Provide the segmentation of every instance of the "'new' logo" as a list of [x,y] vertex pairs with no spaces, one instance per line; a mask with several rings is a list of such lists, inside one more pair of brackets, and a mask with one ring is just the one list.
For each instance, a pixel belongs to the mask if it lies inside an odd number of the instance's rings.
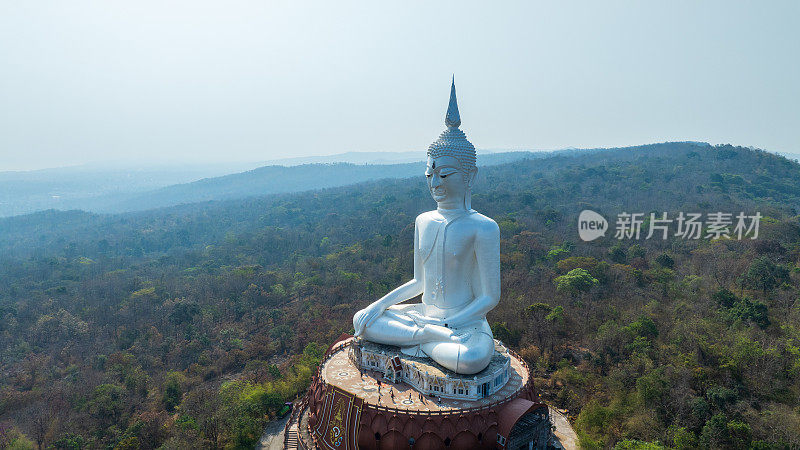
[[578,220],[578,231],[580,238],[584,241],[591,241],[605,235],[608,228],[608,223],[604,217],[594,211],[588,210],[583,210],[580,214]]

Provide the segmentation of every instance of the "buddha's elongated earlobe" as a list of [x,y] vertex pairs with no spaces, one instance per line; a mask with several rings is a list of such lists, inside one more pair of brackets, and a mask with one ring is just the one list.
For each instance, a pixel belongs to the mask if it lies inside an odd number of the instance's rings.
[[464,204],[465,208],[467,211],[471,210],[471,190],[475,180],[477,176],[477,167],[473,167],[467,175],[467,183]]

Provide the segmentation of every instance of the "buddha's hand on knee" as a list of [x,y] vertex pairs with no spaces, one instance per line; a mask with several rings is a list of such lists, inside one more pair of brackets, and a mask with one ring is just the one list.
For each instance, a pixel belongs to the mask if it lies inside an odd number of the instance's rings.
[[353,320],[356,337],[361,336],[365,331],[380,315],[384,313],[385,308],[375,302],[355,314]]

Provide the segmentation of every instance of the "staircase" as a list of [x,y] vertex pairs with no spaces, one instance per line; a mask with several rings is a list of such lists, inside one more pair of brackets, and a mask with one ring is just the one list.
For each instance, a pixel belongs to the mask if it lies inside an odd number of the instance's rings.
[[308,450],[306,445],[300,438],[300,424],[302,412],[307,408],[307,401],[304,397],[302,400],[295,402],[290,416],[284,428],[284,450]]
[[297,421],[293,421],[286,430],[285,441],[285,450],[299,450],[299,430],[298,426]]

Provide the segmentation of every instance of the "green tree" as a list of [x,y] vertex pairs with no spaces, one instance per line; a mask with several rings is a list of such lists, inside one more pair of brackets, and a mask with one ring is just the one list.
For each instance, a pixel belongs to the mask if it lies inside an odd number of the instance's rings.
[[620,264],[625,264],[627,261],[627,254],[625,250],[620,243],[616,243],[609,251],[609,258],[614,262]]
[[162,399],[165,409],[169,412],[173,412],[180,403],[183,395],[183,385],[185,382],[185,376],[180,372],[172,371],[167,374],[163,387],[164,391]]
[[495,338],[509,345],[514,346],[518,344],[521,337],[521,332],[518,330],[509,328],[507,322],[496,322],[491,325],[492,332]]
[[552,312],[548,314],[545,318],[548,321],[561,324],[565,321],[565,316],[563,307],[559,305],[553,308]]
[[649,408],[661,408],[663,400],[669,391],[669,387],[667,379],[663,376],[663,370],[655,370],[635,380],[637,391],[645,406]]
[[100,422],[106,424],[111,424],[117,422],[125,408],[126,389],[118,384],[101,384],[95,388],[91,397],[86,406],[87,412]]
[[716,414],[709,419],[703,427],[700,438],[700,442],[706,447],[717,448],[723,448],[727,446],[729,439],[727,425],[727,419],[724,414]]
[[572,269],[566,274],[555,278],[554,281],[557,291],[572,294],[581,294],[589,291],[590,289],[598,284],[598,280],[592,276],[587,270],[580,268]]
[[677,427],[673,426],[668,430],[668,434],[673,444],[673,447],[677,450],[692,450],[697,448],[698,444],[696,434],[684,427]]
[[526,314],[530,317],[534,318],[538,322],[552,311],[552,307],[548,304],[539,302],[529,305],[525,310]]
[[664,268],[673,269],[675,264],[674,260],[668,253],[663,253],[656,257],[655,262]]
[[721,289],[716,292],[712,295],[712,299],[716,301],[717,304],[726,308],[730,308],[734,306],[739,300],[735,294],[729,290],[725,289]]
[[736,302],[728,311],[728,316],[733,320],[740,320],[754,323],[763,329],[770,325],[770,321],[768,317],[768,308],[766,304],[756,300],[752,300],[745,296],[744,298]]
[[72,433],[67,433],[59,438],[51,444],[50,448],[56,450],[79,450],[83,449],[86,444],[86,440],[80,435]]
[[630,259],[643,258],[646,256],[646,251],[641,245],[637,244],[632,244],[628,250],[628,254]]
[[760,290],[765,294],[782,283],[788,281],[788,271],[784,266],[775,264],[767,256],[762,256],[753,261],[746,272],[741,278],[742,286],[749,289]]
[[263,386],[249,381],[234,381],[224,383],[220,390],[221,407],[224,412],[224,417],[228,424],[231,442],[235,448],[253,448],[260,436],[265,423],[264,416],[267,410],[264,402],[267,393]]
[[656,323],[650,318],[645,316],[642,316],[635,321],[624,327],[622,329],[632,337],[630,338],[642,337],[651,340],[656,338],[659,334]]

